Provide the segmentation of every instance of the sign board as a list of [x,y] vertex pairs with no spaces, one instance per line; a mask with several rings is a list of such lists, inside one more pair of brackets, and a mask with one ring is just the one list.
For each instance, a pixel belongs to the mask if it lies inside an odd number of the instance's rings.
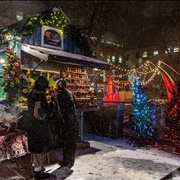
[[63,34],[61,30],[51,27],[47,26],[42,26],[41,44],[41,46],[45,47],[49,47],[50,48],[63,50]]

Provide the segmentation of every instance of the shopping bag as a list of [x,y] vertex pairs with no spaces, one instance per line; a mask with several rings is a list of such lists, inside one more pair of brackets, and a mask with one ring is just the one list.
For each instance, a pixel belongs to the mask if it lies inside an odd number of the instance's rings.
[[34,117],[38,119],[39,120],[44,120],[46,118],[46,114],[44,110],[41,106],[41,101],[35,101],[34,112]]

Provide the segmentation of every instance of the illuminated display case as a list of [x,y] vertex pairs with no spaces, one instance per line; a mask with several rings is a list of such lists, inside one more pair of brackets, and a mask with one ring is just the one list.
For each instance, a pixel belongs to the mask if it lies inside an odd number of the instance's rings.
[[84,108],[97,107],[96,101],[96,97],[94,91],[90,90],[90,78],[89,80],[88,75],[86,72],[79,68],[67,68],[65,72],[62,72],[63,76],[66,81],[67,85],[67,89],[71,90],[75,97],[76,103],[77,108]]

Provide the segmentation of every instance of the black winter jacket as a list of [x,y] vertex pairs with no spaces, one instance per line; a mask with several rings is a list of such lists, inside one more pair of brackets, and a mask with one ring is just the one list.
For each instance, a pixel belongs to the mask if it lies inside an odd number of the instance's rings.
[[[46,95],[45,92],[41,91],[38,91],[34,89],[29,93],[28,98],[28,109],[29,117],[32,122],[32,126],[31,127],[28,131],[27,137],[28,141],[28,148],[29,152],[34,153],[45,153],[49,151],[51,147],[51,143],[50,145],[51,139],[50,135],[49,120],[50,110],[49,105],[46,99]],[[41,106],[45,111],[47,116],[46,117],[44,120],[39,120],[34,117],[34,111],[35,101],[36,101],[39,100],[41,101]]]
[[63,140],[67,142],[73,142],[77,140],[78,139],[79,131],[79,126],[76,114],[75,101],[73,94],[68,90],[64,88],[61,88],[57,90],[55,94],[55,98],[57,98],[59,106],[60,106],[61,111],[64,121],[64,123],[62,129]]

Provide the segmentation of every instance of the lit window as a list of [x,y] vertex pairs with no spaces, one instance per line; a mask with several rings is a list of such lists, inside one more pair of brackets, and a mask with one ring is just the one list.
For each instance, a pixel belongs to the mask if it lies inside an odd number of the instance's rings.
[[108,54],[107,58],[107,62],[110,63],[110,56]]
[[119,59],[119,63],[122,63],[122,56],[120,54]]
[[158,55],[158,50],[155,50],[153,53],[154,57],[156,55]]
[[172,48],[170,47],[168,47],[169,54],[171,52]]
[[173,50],[173,52],[179,52],[179,47],[177,46],[175,46]]
[[143,55],[144,58],[147,57],[147,51],[145,51],[144,50]]
[[171,52],[171,48],[169,47],[166,51],[165,49],[165,54],[168,54],[168,51],[170,53]]
[[100,56],[103,57],[103,52],[102,53],[101,51]]
[[120,73],[119,78],[122,78],[122,74],[121,75]]
[[115,62],[115,56],[112,56],[112,62]]
[[112,73],[115,74],[115,70],[112,70]]

